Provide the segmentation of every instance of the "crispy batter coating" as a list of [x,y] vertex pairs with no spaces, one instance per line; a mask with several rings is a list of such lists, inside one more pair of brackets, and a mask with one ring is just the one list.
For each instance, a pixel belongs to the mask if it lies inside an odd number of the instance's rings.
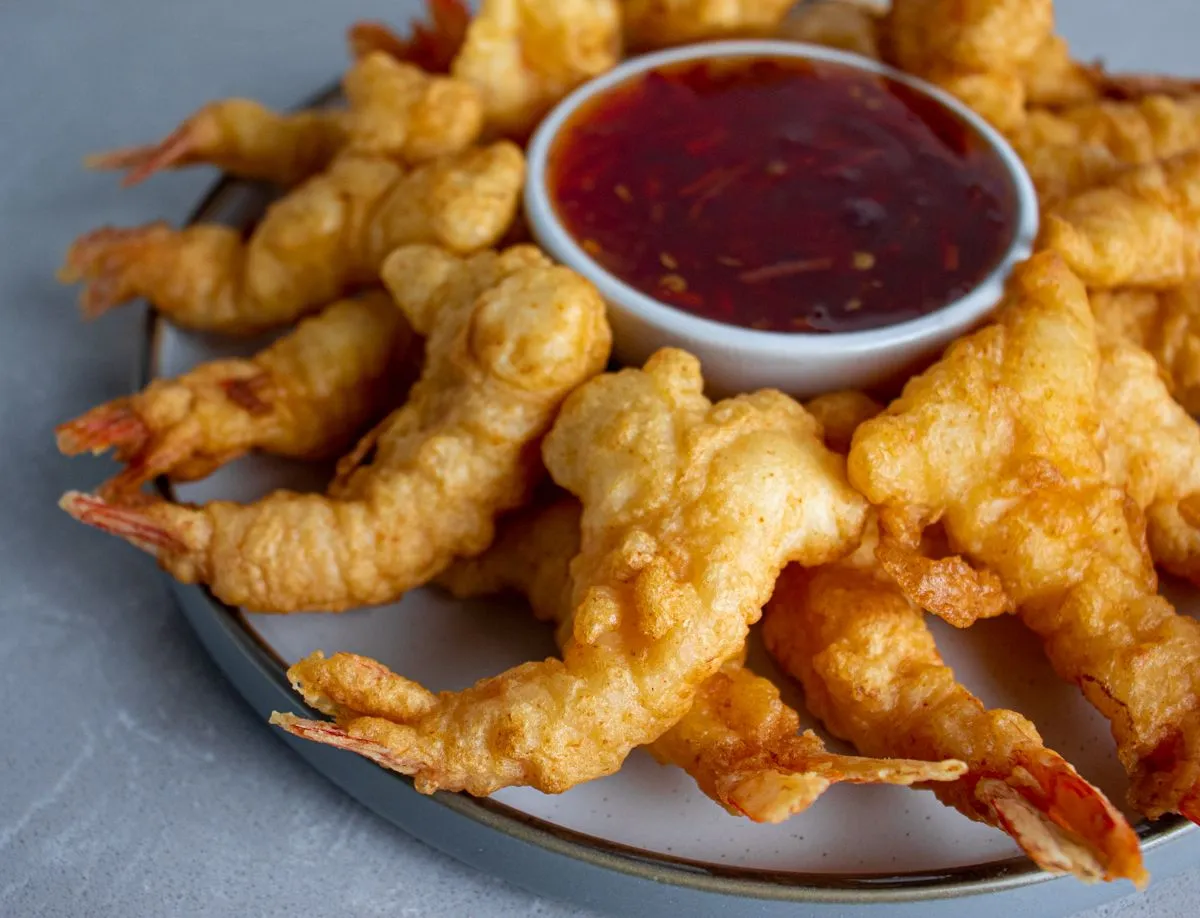
[[1169,811],[1200,816],[1200,623],[1179,615],[1159,594],[1139,512],[1123,491],[1107,482],[1096,393],[1101,355],[1085,289],[1056,253],[1046,251],[1018,267],[997,322],[951,346],[939,364],[909,382],[899,400],[856,432],[848,463],[851,480],[880,510],[881,540],[916,554],[922,528],[941,520],[953,548],[997,577],[1027,625],[1043,638],[1048,656],[1061,677],[1076,684],[1111,723],[1121,760],[1131,778],[1131,804],[1152,818]]
[[591,285],[567,269],[553,265],[536,249],[525,247],[463,259],[431,247],[410,247],[393,253],[384,268],[384,278],[408,320],[425,339],[425,368],[406,405],[391,415],[339,469],[339,480],[329,497],[280,491],[247,505],[218,501],[194,509],[161,501],[132,507],[113,506],[83,495],[67,495],[63,507],[83,521],[119,535],[157,555],[161,565],[183,582],[205,582],[223,601],[262,612],[335,611],[391,601],[440,572],[456,558],[482,552],[492,540],[495,516],[524,502],[540,473],[535,448],[569,391],[604,367],[611,343],[602,299]]
[[123,185],[133,185],[164,169],[208,163],[239,177],[293,186],[324,171],[338,153],[348,148],[364,154],[386,156],[411,165],[467,149],[479,136],[484,121],[480,91],[465,81],[430,74],[379,51],[359,58],[347,72],[342,82],[350,110],[316,109],[279,115],[255,102],[236,98],[207,104],[163,140],[153,144],[122,149],[90,157],[87,162],[91,168],[127,170]]
[[1182,97],[1194,94],[1200,89],[1200,80],[1163,75],[1131,73],[1111,73],[1098,63],[1082,63],[1073,59],[1066,43],[1059,35],[1047,36],[1020,69],[1026,88],[1029,104],[1033,106],[1055,108],[1099,101],[1104,99],[1135,100],[1151,95]]
[[190,116],[171,133],[156,143],[128,147],[89,156],[84,162],[91,169],[124,171],[123,186],[132,186],[163,170],[206,164],[242,178],[272,182],[286,186],[295,185],[324,170],[346,142],[346,112],[333,109],[321,109],[279,114],[252,100],[235,98],[209,103]]
[[514,144],[503,142],[431,162],[410,171],[386,158],[339,157],[329,169],[274,203],[246,241],[233,228],[203,224],[176,231],[160,223],[133,229],[104,228],[85,235],[73,243],[59,276],[64,283],[85,282],[82,303],[86,315],[95,315],[140,295],[149,298],[162,313],[181,325],[229,333],[250,333],[282,325],[342,294],[349,287],[372,281],[387,254],[400,245],[431,242],[465,254],[497,243],[513,222],[524,177],[524,157]]
[[157,379],[137,394],[106,403],[57,428],[59,450],[68,455],[112,449],[126,468],[101,491],[115,497],[166,473],[179,482],[198,479],[251,450],[304,459],[328,458],[343,453],[367,427],[381,418],[401,393],[402,363],[412,344],[412,333],[390,297],[378,291],[332,304],[251,358],[209,361],[174,379]]
[[952,94],[1000,131],[1010,132],[1019,128],[1026,118],[1026,99],[1024,85],[1019,76],[1011,72],[999,71],[972,72],[947,69],[933,69],[922,74],[924,78]]
[[1151,95],[1136,101],[1097,101],[1074,106],[1058,111],[1036,110],[1029,113],[1022,127],[1011,139],[1015,148],[1025,161],[1042,196],[1043,206],[1113,178],[1126,166],[1139,165],[1178,154],[1200,145],[1200,96],[1189,96],[1177,100],[1164,95]]
[[1125,339],[1112,339],[1102,345],[1097,395],[1098,404],[1103,406],[1105,463],[1110,481],[1123,488],[1145,514],[1151,555],[1162,568],[1200,584],[1200,426],[1171,396],[1152,355]]
[[457,77],[474,84],[483,92],[486,122],[494,132],[511,137],[526,137],[544,114],[576,86],[614,67],[621,57],[620,11],[617,0],[484,0],[479,11],[471,21],[462,46],[450,70]]
[[634,49],[645,50],[725,37],[768,35],[776,32],[795,0],[621,0],[626,41]]
[[381,51],[397,59],[415,64],[429,73],[448,73],[452,62],[463,42],[471,19],[470,11],[462,0],[427,0],[428,21],[414,20],[410,25],[408,38],[399,36],[383,23],[367,21],[356,22],[348,29],[347,38],[352,57],[360,58],[376,51]]
[[[775,685],[745,668],[740,660],[733,660],[703,684],[688,714],[647,748],[661,764],[683,767],[710,798],[730,812],[761,822],[779,822],[806,808],[835,782],[912,784],[917,781],[951,780],[961,772],[961,763],[863,759],[830,753],[812,732],[800,733],[799,714],[782,702]],[[572,637],[570,564],[580,548],[580,505],[570,498],[515,514],[501,526],[494,543],[482,556],[457,562],[438,579],[456,596],[465,598],[510,591],[525,595],[538,619],[557,622],[560,645]]]
[[805,403],[805,408],[817,421],[822,431],[822,439],[829,448],[842,455],[848,452],[855,430],[865,421],[878,415],[884,407],[866,394],[853,390],[843,390],[818,396]]
[[873,4],[840,0],[818,0],[797,5],[784,19],[776,31],[776,37],[821,45],[851,52],[876,60],[881,60],[880,37],[884,9]]
[[483,128],[483,98],[472,83],[446,76],[432,76],[414,65],[399,61],[378,51],[361,58],[349,69],[343,81],[343,87],[350,109],[348,121],[348,147],[357,152],[391,158],[407,164],[417,164],[465,150],[479,138]]
[[893,0],[885,25],[889,58],[906,71],[919,74],[942,68],[971,72],[1015,71],[1031,59],[1053,31],[1053,0]]
[[1026,90],[1021,71],[1053,32],[1053,0],[894,0],[883,27],[883,44],[886,58],[899,68],[929,80],[957,96],[1003,132],[1018,129],[1025,116]]
[[1110,184],[1082,192],[1053,208],[1045,217],[1042,236],[1045,247],[1057,250],[1080,278],[1090,287],[1107,288],[1130,285],[1165,288],[1200,278],[1200,148],[1157,162],[1130,168],[1119,173]]
[[931,786],[938,799],[969,817],[994,826],[1010,834],[1041,868],[1057,873],[1072,873],[1084,880],[1129,878],[1140,885],[1146,882],[1137,836],[1120,812],[1058,755],[1045,747],[1034,725],[1016,711],[988,709],[959,682],[941,658],[921,614],[888,579],[873,559],[873,537],[851,559],[808,572],[794,566],[783,573],[764,615],[763,640],[780,666],[803,683],[806,703],[834,734],[851,741],[865,754],[962,759],[969,770],[956,781]]
[[1191,283],[1162,291],[1133,288],[1091,292],[1091,302],[1098,327],[1107,334],[1126,339],[1151,353],[1165,377],[1176,400],[1192,415],[1200,415],[1200,285]]
[[[843,478],[841,460],[818,443],[815,423],[795,401],[771,390],[712,404],[703,395],[698,361],[682,351],[663,349],[640,370],[630,369],[594,379],[570,396],[542,449],[554,480],[583,501],[582,550],[573,563],[572,629],[561,659],[525,664],[459,693],[425,694],[398,675],[388,681],[421,702],[387,717],[342,717],[336,726],[277,715],[274,722],[299,735],[351,749],[414,777],[419,790],[462,789],[478,795],[520,783],[554,793],[615,771],[633,748],[656,740],[687,713],[702,685],[742,651],[749,624],[757,618],[781,567],[792,558],[809,564],[836,558],[859,538],[866,506]],[[310,703],[332,699],[337,707],[360,711],[358,680],[339,681],[318,656],[292,668],[293,682]]]
[[1028,103],[1032,106],[1058,107],[1093,102],[1103,95],[1102,70],[1094,65],[1082,64],[1073,58],[1066,42],[1058,34],[1047,34],[1029,57],[1018,64],[1018,71],[1025,86]]

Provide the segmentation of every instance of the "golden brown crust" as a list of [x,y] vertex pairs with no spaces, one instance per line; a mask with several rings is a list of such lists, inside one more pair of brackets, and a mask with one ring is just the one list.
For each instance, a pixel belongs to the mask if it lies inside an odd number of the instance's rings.
[[[650,358],[645,368],[604,375],[578,389],[568,400],[542,451],[554,480],[582,499],[582,549],[573,563],[570,634],[563,633],[563,659],[523,665],[462,692],[441,694],[434,711],[400,720],[369,717],[343,719],[334,733],[321,726],[321,737],[370,744],[382,759],[416,777],[418,789],[454,788],[482,794],[517,783],[555,792],[615,771],[633,748],[656,740],[687,713],[701,687],[725,662],[737,658],[782,565],[793,558],[812,564],[839,556],[858,538],[866,506],[844,481],[841,461],[817,441],[815,422],[793,400],[770,390],[713,404],[703,397],[698,361],[681,351],[665,349]],[[309,668],[297,687],[329,696],[323,675]],[[283,726],[307,736],[310,726],[284,717]]]
[[626,40],[632,49],[646,50],[724,37],[767,35],[775,32],[793,4],[792,0],[621,0],[622,14]]
[[1200,284],[1191,283],[1162,291],[1131,288],[1091,292],[1091,302],[1098,326],[1107,334],[1125,339],[1149,352],[1156,361],[1169,386],[1172,395],[1189,414],[1200,415]]
[[850,480],[880,509],[882,532],[916,549],[923,527],[940,519],[954,549],[998,576],[1026,624],[1042,637],[1052,665],[1110,719],[1121,760],[1132,778],[1131,803],[1151,817],[1189,809],[1200,779],[1200,673],[1193,663],[1200,654],[1200,623],[1180,615],[1158,594],[1141,515],[1122,489],[1110,485],[1101,449],[1102,416],[1096,396],[1101,353],[1085,289],[1055,253],[1043,253],[1018,268],[996,323],[956,343],[933,369],[911,381],[885,414],[864,424],[856,435],[849,459]]
[[73,515],[150,548],[173,575],[186,582],[204,582],[224,601],[263,612],[340,610],[390,601],[433,577],[457,557],[479,553],[491,542],[495,516],[524,502],[541,472],[535,450],[568,392],[604,367],[611,343],[602,300],[591,284],[528,247],[464,259],[431,247],[415,247],[394,252],[384,267],[384,277],[413,328],[425,336],[425,365],[407,403],[367,438],[369,446],[342,465],[329,496],[278,492],[248,505],[218,501],[193,509],[161,501],[138,507],[111,507],[78,495],[69,496],[64,505]]
[[[778,689],[768,680],[752,673],[735,659],[702,685],[691,708],[674,726],[647,747],[661,764],[678,766],[688,772],[709,797],[730,812],[761,822],[778,822],[807,808],[828,787],[837,782],[909,784],[918,781],[950,780],[961,772],[959,763],[863,759],[830,753],[812,732],[800,733],[799,715],[781,701]],[[576,501],[567,499],[516,514],[502,526],[492,547],[478,558],[458,562],[438,580],[459,598],[511,591],[525,595],[539,619],[558,622],[560,644],[571,638],[570,563],[579,550],[581,509]]]
[[126,230],[106,228],[84,235],[71,246],[59,278],[66,283],[85,282],[82,300],[85,313],[93,315],[142,295],[174,321],[185,326],[228,333],[252,333],[285,324],[342,294],[347,287],[372,281],[391,249],[414,243],[435,243],[464,254],[495,244],[513,222],[524,177],[524,157],[516,146],[503,142],[433,161],[410,171],[390,160],[347,155],[273,204],[244,243],[236,229],[202,224],[178,231],[161,224]]
[[470,21],[464,40],[451,65],[452,75],[477,87],[483,95],[486,122],[492,133],[519,138],[527,136],[541,117],[575,87],[615,66],[621,55],[620,11],[617,0],[483,0],[478,13]]
[[1091,288],[1109,288],[1134,285],[1165,289],[1200,278],[1200,150],[1193,150],[1174,157],[1121,171],[1110,183],[1085,191],[1057,205],[1046,215],[1042,234],[1043,246],[1059,251],[1073,271]]
[[1200,584],[1200,529],[1190,510],[1200,498],[1200,425],[1173,399],[1152,356],[1127,340],[1119,338],[1106,341],[1102,348],[1097,397],[1099,405],[1103,406],[1105,463],[1109,480],[1124,490],[1146,516],[1150,552],[1156,563],[1166,570]]
[[388,295],[378,292],[334,303],[250,359],[226,359],[205,363],[174,379],[157,379],[139,393],[100,406],[57,428],[59,449],[68,455],[112,449],[126,468],[106,489],[109,496],[119,496],[164,473],[182,481],[198,479],[251,450],[304,459],[330,458],[344,451],[402,395],[401,381],[406,377],[401,365],[412,344],[411,331]]
[[809,572],[793,567],[783,574],[764,616],[763,639],[780,666],[803,683],[807,704],[829,729],[870,755],[926,758],[953,757],[967,762],[968,772],[956,781],[931,786],[942,802],[973,818],[1007,831],[1040,866],[1053,872],[1070,872],[1086,880],[1128,878],[1143,884],[1146,878],[1135,832],[1102,793],[1083,780],[1065,760],[1045,747],[1033,724],[1014,711],[985,709],[943,663],[921,614],[873,562],[870,541],[853,559]]

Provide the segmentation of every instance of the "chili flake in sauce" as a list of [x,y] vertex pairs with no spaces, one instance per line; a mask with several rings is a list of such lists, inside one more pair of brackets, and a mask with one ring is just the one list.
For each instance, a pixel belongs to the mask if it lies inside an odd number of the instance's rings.
[[563,224],[593,258],[626,283],[679,309],[728,324],[775,331],[838,332],[878,328],[930,313],[965,295],[1001,261],[1016,232],[1016,193],[1004,163],[980,134],[954,112],[904,84],[842,64],[789,58],[726,58],[668,66],[634,78],[583,106],[561,132],[550,155],[549,190]]

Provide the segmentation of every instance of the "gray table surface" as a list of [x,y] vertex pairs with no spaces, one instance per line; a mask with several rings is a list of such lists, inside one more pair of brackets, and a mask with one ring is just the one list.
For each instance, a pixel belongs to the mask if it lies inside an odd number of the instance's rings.
[[[242,704],[193,639],[148,558],[74,524],[54,508],[63,489],[92,486],[110,471],[102,460],[60,458],[53,449],[53,423],[126,391],[138,342],[138,310],[125,310],[87,327],[78,322],[73,293],[55,285],[52,273],[72,237],[93,225],[181,218],[212,177],[200,172],[159,179],[124,192],[110,175],[89,175],[79,168],[82,153],[155,137],[202,101],[242,93],[284,107],[328,81],[345,64],[341,30],[355,17],[402,19],[415,4],[392,0],[2,0],[0,7],[0,420],[0,683],[4,691],[0,733],[0,916],[312,915],[501,916],[587,914],[473,872],[391,828],[307,770]],[[1067,32],[1087,55],[1106,51],[1117,64],[1200,71],[1190,46],[1200,27],[1200,7],[1191,0],[1060,0]],[[1150,892],[1088,913],[1095,918],[1165,918],[1195,913],[1200,894],[1200,869],[1156,882]]]

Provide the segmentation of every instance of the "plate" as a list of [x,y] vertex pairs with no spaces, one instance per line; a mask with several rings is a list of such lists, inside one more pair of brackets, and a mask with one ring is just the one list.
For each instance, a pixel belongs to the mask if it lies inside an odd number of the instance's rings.
[[[1120,886],[1087,888],[1071,879],[1052,880],[1023,857],[1008,836],[943,807],[927,792],[898,788],[837,786],[804,813],[779,826],[762,826],[729,816],[701,794],[682,770],[658,766],[644,751],[635,752],[620,773],[553,797],[525,788],[504,790],[486,801],[455,794],[418,795],[409,780],[349,754],[278,734],[314,767],[379,814],[433,846],[532,890],[634,917],[684,909],[702,917],[727,912],[732,897],[757,903],[756,914],[795,914],[834,915],[850,904],[890,904],[889,916],[959,914],[959,896],[993,893],[983,914],[999,914],[1027,901],[1063,914],[1129,890]],[[286,683],[286,666],[316,649],[366,653],[435,690],[461,688],[516,663],[554,654],[552,636],[519,601],[459,602],[432,588],[413,591],[395,605],[337,615],[262,616],[226,607],[202,589],[172,583],[182,608],[215,660],[265,721],[271,710],[307,711]],[[1014,619],[986,621],[963,633],[933,621],[939,645],[961,679],[989,705],[1015,707],[1034,720],[1047,742],[1115,800],[1124,800],[1126,784],[1105,722],[1072,687],[1055,678],[1036,640]],[[330,470],[252,456],[227,466],[207,480],[164,491],[182,500],[253,499],[275,487],[320,488]],[[177,375],[202,360],[252,353],[266,340],[230,342],[178,330],[150,314],[138,385],[155,375]],[[191,219],[247,227],[271,199],[261,186],[225,179],[214,188]],[[1172,844],[1192,828],[1183,819],[1169,818],[1137,827],[1153,869],[1168,870],[1188,846]],[[788,686],[759,647],[753,647],[751,667]],[[1184,591],[1182,609],[1195,611],[1200,601]]]

